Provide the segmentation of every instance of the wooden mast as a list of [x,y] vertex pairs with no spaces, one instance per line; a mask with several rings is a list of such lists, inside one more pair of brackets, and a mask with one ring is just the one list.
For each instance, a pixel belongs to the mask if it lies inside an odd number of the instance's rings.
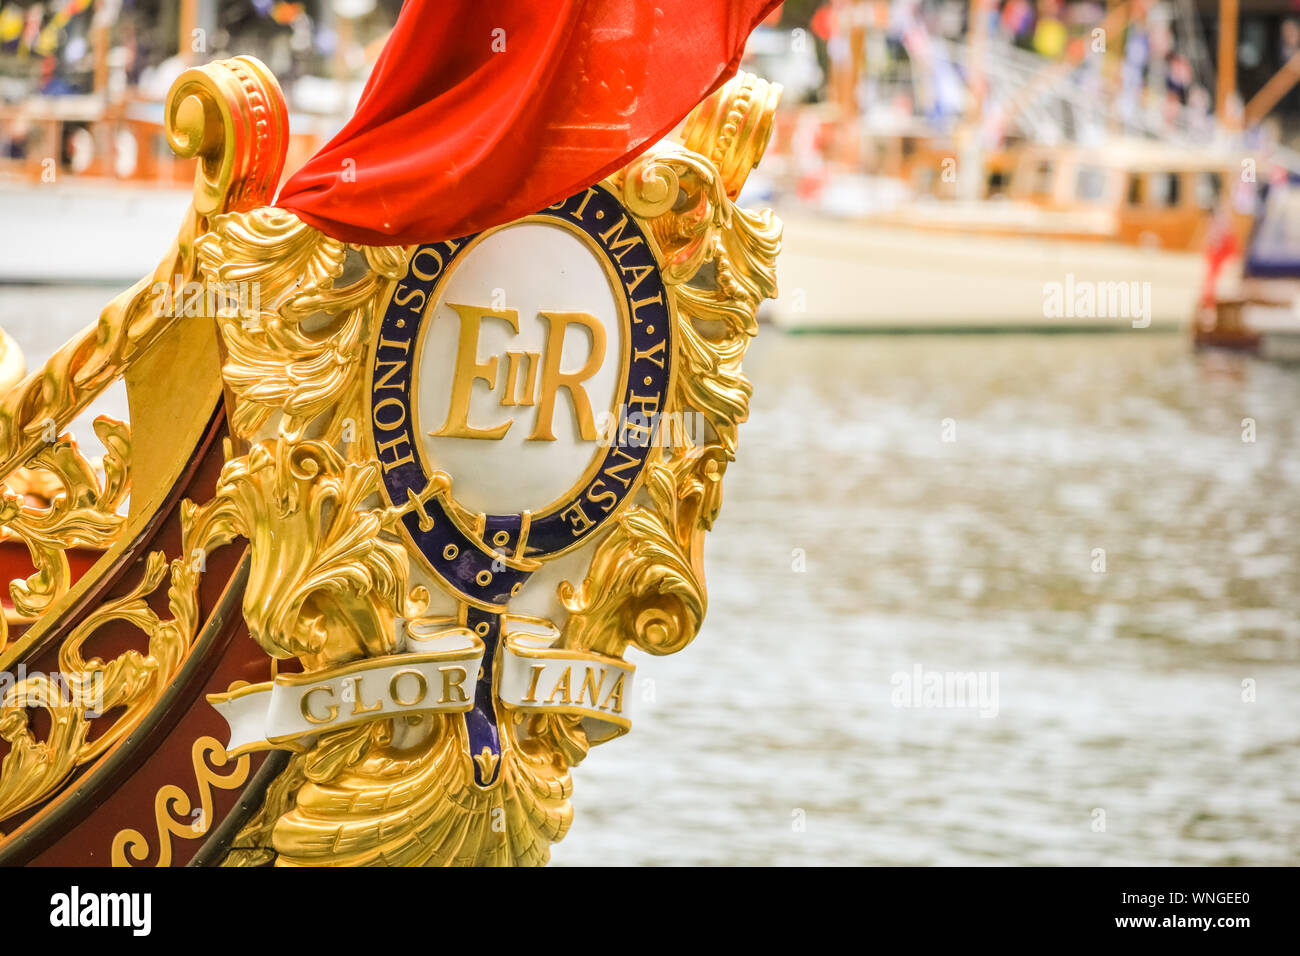
[[1220,0],[1220,15],[1217,66],[1217,105],[1216,114],[1220,123],[1231,126],[1235,118],[1230,116],[1231,100],[1236,91],[1236,58],[1238,15],[1238,0]]
[[1246,105],[1243,114],[1243,125],[1248,128],[1255,125],[1267,115],[1277,104],[1300,80],[1300,51],[1290,57],[1287,61],[1252,98]]
[[987,91],[987,0],[970,0],[968,10],[967,69],[970,96],[956,139],[959,156],[960,170],[957,180],[957,195],[964,199],[977,199],[983,196],[987,175],[981,141],[985,111],[984,101]]
[[179,13],[178,24],[178,58],[187,66],[192,65],[195,59],[193,50],[194,32],[198,25],[198,0],[182,0]]

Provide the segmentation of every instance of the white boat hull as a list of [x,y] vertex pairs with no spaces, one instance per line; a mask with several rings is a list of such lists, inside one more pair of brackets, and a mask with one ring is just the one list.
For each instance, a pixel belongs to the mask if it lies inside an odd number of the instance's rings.
[[0,283],[110,283],[127,285],[151,273],[161,257],[160,237],[174,236],[189,204],[191,191],[126,185],[106,186],[80,183],[36,184],[7,182],[0,185],[0,202],[5,228],[0,229]]
[[[953,233],[901,226],[793,217],[786,219],[782,254],[778,261],[779,297],[768,314],[777,325],[795,331],[941,330],[1078,330],[1184,326],[1192,320],[1202,281],[1204,263],[1199,253],[1162,251],[1103,241]],[[1106,296],[1110,286],[1127,283],[1134,296],[1126,308]],[[1088,309],[1086,286],[1098,293]]]

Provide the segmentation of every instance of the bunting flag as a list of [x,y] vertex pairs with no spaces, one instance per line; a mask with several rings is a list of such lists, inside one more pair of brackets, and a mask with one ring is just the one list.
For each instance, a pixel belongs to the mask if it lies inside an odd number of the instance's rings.
[[472,233],[537,211],[610,174],[669,131],[703,98],[736,73],[748,34],[781,0],[517,0],[504,4],[477,0],[408,0],[363,92],[356,113],[340,132],[284,185],[277,203],[337,240],[376,245],[428,243]]

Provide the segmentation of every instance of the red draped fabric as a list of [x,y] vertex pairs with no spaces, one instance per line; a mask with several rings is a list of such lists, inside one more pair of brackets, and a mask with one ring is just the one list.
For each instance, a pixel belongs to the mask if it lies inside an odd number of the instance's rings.
[[341,131],[284,185],[277,203],[338,240],[377,245],[426,243],[461,236],[535,212],[608,175],[669,131],[703,98],[735,73],[749,32],[781,2],[778,0],[408,0],[363,92],[356,113]]

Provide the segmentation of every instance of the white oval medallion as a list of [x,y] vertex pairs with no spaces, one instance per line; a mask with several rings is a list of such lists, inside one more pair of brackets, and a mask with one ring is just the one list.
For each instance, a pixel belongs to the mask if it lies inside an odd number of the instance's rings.
[[428,313],[415,358],[416,425],[428,466],[453,476],[456,502],[470,511],[484,514],[541,513],[565,501],[599,463],[602,414],[615,415],[625,373],[626,307],[609,263],[584,233],[557,220],[525,219],[481,236],[459,257]]

